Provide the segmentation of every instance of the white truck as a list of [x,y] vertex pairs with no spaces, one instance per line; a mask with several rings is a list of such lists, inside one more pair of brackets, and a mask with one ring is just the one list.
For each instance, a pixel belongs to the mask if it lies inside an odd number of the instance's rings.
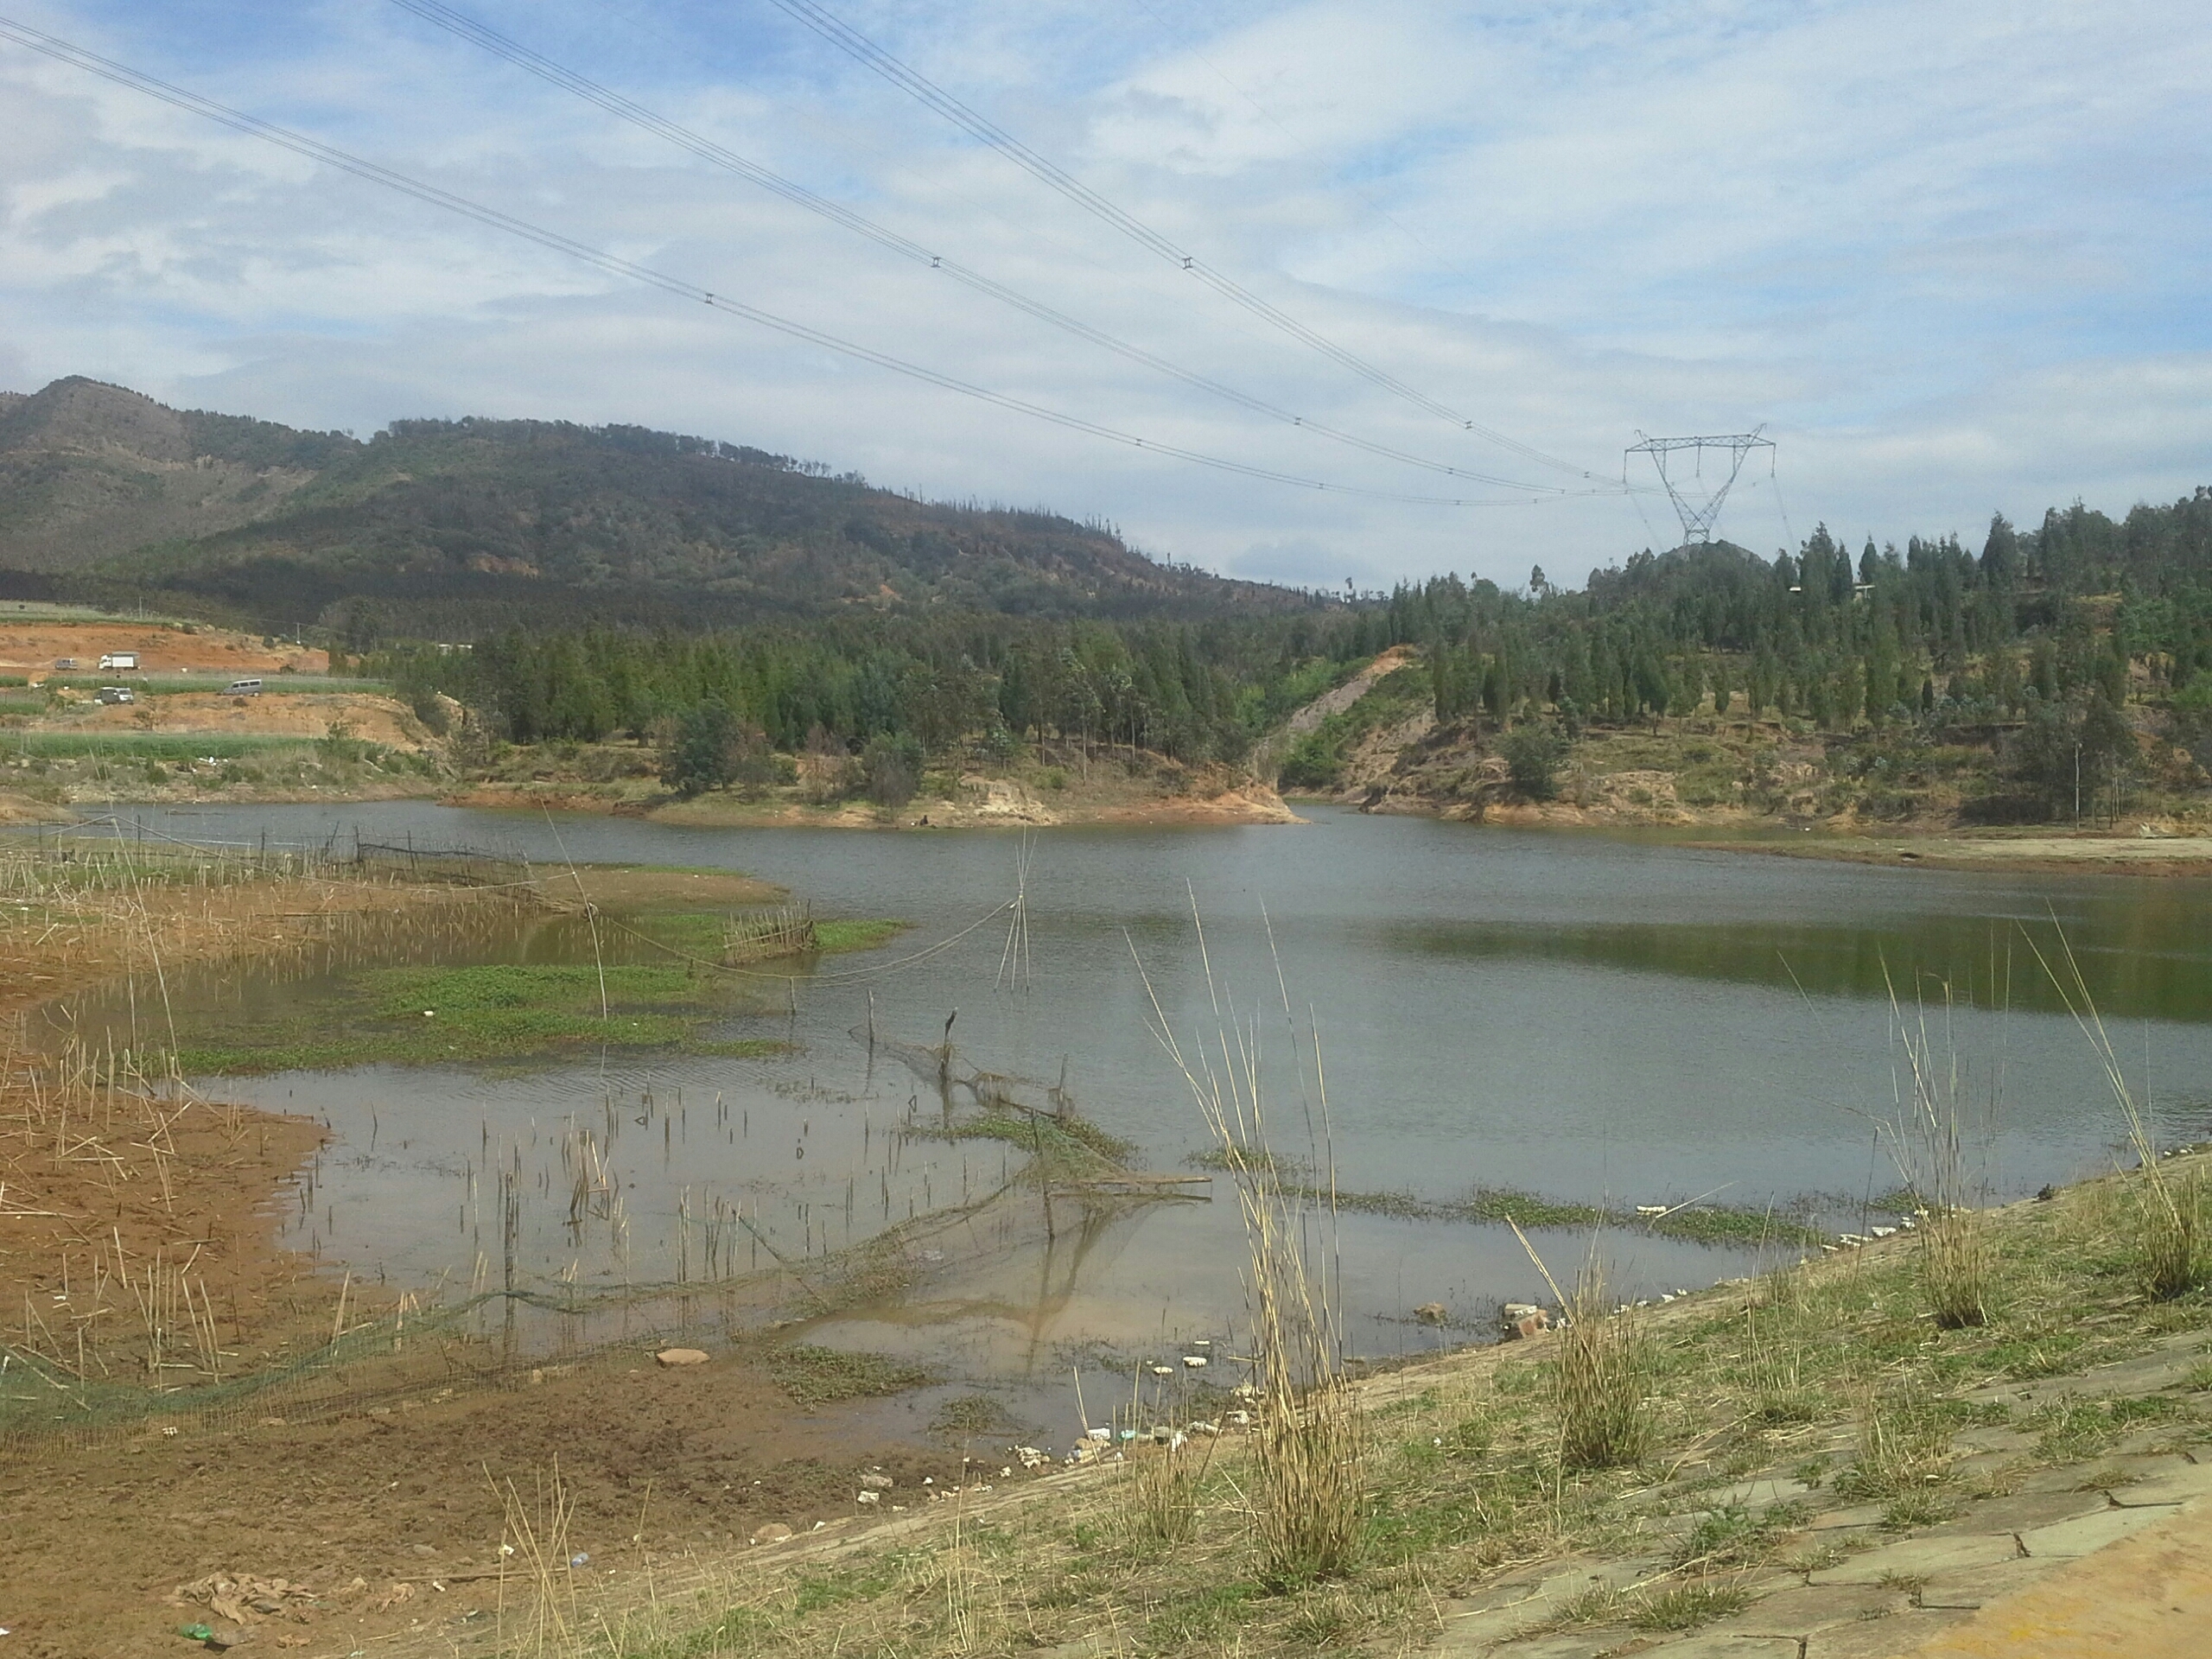
[[140,665],[138,653],[127,652],[105,653],[99,658],[98,667],[99,671],[137,671]]

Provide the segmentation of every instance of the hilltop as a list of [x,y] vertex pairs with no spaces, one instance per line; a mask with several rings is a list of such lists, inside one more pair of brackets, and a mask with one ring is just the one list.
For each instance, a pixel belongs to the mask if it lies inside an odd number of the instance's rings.
[[1303,595],[1152,560],[1106,529],[1046,512],[925,503],[815,464],[739,444],[634,427],[476,419],[399,421],[365,441],[236,416],[174,410],[130,390],[76,377],[0,401],[0,570],[34,574],[19,589],[102,597],[150,592],[270,626],[320,620],[343,627],[363,601],[395,632],[451,639],[513,621],[696,626],[787,616],[942,609],[1065,618],[1269,612],[1305,606]]

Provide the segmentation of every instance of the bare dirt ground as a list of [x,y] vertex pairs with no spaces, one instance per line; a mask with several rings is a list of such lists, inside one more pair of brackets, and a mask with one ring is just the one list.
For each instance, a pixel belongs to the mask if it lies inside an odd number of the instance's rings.
[[2212,876],[2212,836],[2090,835],[1954,836],[1837,837],[1808,834],[1800,837],[1688,843],[1704,847],[1843,861],[1923,866],[1932,868],[2043,873],[2115,872],[2143,876]]
[[415,753],[433,747],[434,739],[404,705],[389,697],[357,691],[289,691],[280,694],[230,697],[220,693],[173,693],[145,697],[130,705],[102,705],[88,694],[74,699],[64,710],[35,721],[32,730],[104,734],[143,732],[235,736],[296,737],[306,741],[323,738],[335,728],[353,738]]
[[156,1424],[89,1447],[53,1439],[9,1452],[0,1471],[0,1506],[9,1516],[9,1565],[0,1611],[22,1654],[51,1659],[181,1650],[177,1625],[220,1618],[178,1589],[212,1576],[288,1580],[312,1594],[282,1597],[276,1616],[249,1619],[257,1646],[340,1656],[378,1638],[492,1607],[505,1530],[499,1484],[511,1480],[527,1503],[556,1469],[577,1504],[567,1539],[586,1582],[648,1547],[657,1554],[741,1547],[763,1524],[807,1533],[816,1522],[853,1516],[859,1471],[879,1469],[895,1483],[886,1497],[921,1501],[924,1478],[956,1484],[961,1457],[921,1446],[927,1422],[911,1402],[857,1400],[804,1410],[760,1367],[726,1355],[692,1369],[662,1369],[641,1350],[608,1366],[541,1373],[543,1382],[511,1391],[473,1391],[457,1356],[454,1398],[360,1407],[331,1421],[290,1422],[270,1417],[227,1433]]
[[597,784],[556,777],[474,783],[441,796],[446,804],[487,808],[610,812],[682,824],[739,827],[773,826],[833,829],[941,829],[1103,824],[1218,825],[1301,822],[1270,786],[1228,766],[1178,767],[1141,753],[1135,762],[1101,752],[1086,766],[1071,758],[1034,776],[962,775],[947,794],[928,793],[893,809],[862,799],[809,800],[804,790],[787,786],[765,790],[753,800],[726,790],[678,800],[656,782],[632,780]]
[[0,674],[23,675],[35,684],[54,671],[56,660],[73,657],[79,666],[66,672],[95,673],[101,655],[116,652],[137,652],[142,673],[206,672],[243,676],[278,672],[288,668],[297,673],[326,673],[329,664],[327,652],[283,644],[264,647],[260,637],[201,626],[193,633],[162,625],[125,620],[74,622],[10,621],[0,614]]
[[[859,1472],[880,1469],[899,1508],[960,1476],[961,1456],[929,1439],[930,1394],[839,1399],[779,1370],[766,1351],[664,1370],[645,1344],[601,1351],[585,1363],[506,1367],[486,1344],[440,1326],[346,1370],[342,1385],[250,1395],[220,1412],[133,1412],[104,1427],[0,1433],[0,1505],[8,1538],[0,1609],[10,1649],[48,1659],[181,1649],[176,1630],[243,1611],[257,1649],[348,1655],[369,1641],[490,1606],[497,1591],[507,1481],[530,1502],[556,1471],[575,1506],[568,1536],[585,1573],[630,1554],[732,1547],[769,1522],[799,1531],[858,1513]],[[275,1222],[324,1135],[315,1122],[186,1098],[137,1077],[114,1057],[33,1053],[16,1036],[0,1066],[0,1332],[44,1365],[108,1386],[179,1379],[192,1387],[268,1374],[393,1313],[396,1289],[345,1280],[275,1246]],[[335,917],[486,902],[469,890],[295,877],[217,887],[149,883],[0,913],[0,1012],[21,1017],[54,995],[149,963],[251,955],[324,938]],[[551,902],[570,887],[600,905],[758,903],[778,890],[737,875],[591,868],[546,876]],[[188,1336],[172,1295],[156,1338],[146,1299],[179,1282],[199,1300]],[[244,1582],[274,1613],[194,1584]],[[0,1388],[36,1387],[20,1365],[0,1376]]]

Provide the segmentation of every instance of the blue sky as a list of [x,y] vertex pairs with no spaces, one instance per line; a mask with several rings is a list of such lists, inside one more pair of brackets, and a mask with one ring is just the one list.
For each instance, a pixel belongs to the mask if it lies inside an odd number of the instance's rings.
[[[1776,480],[1746,476],[1721,531],[1765,550],[1821,518],[1850,537],[1980,531],[1993,508],[2026,518],[2077,496],[2114,512],[2212,480],[2212,35],[2201,4],[1705,0],[1671,4],[1240,3],[836,0],[832,10],[1118,204],[1338,343],[1494,429],[1616,479],[1636,435],[1766,428],[1777,442]],[[472,412],[649,423],[760,444],[934,496],[1039,505],[1114,521],[1147,550],[1254,577],[1363,586],[1449,569],[1518,582],[1539,560],[1556,581],[1675,537],[1663,499],[1609,496],[1471,510],[1302,493],[1115,447],[965,400],[601,275],[0,43],[0,387],[87,372],[177,402],[366,432],[397,416]],[[958,288],[627,126],[380,0],[298,5],[7,3],[6,15],[556,231],[897,356],[1160,442],[1370,492],[1436,494],[1440,480],[1216,401]],[[760,0],[471,0],[458,10],[995,278],[1187,367],[1377,443],[1479,471],[1556,479],[1342,371],[1135,247]]]

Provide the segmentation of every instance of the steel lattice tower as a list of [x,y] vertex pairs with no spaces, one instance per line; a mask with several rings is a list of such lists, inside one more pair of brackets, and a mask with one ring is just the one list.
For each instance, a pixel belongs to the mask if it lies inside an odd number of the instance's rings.
[[[1624,482],[1629,454],[1648,454],[1680,518],[1686,543],[1709,543],[1715,521],[1748,454],[1757,448],[1775,448],[1773,442],[1762,437],[1763,427],[1745,434],[1653,438],[1638,432],[1642,442],[1624,452]],[[1726,475],[1717,486],[1707,487],[1702,475],[1702,458],[1707,449],[1727,455]],[[1692,455],[1694,485],[1679,480],[1669,470],[1669,458],[1687,451]]]

